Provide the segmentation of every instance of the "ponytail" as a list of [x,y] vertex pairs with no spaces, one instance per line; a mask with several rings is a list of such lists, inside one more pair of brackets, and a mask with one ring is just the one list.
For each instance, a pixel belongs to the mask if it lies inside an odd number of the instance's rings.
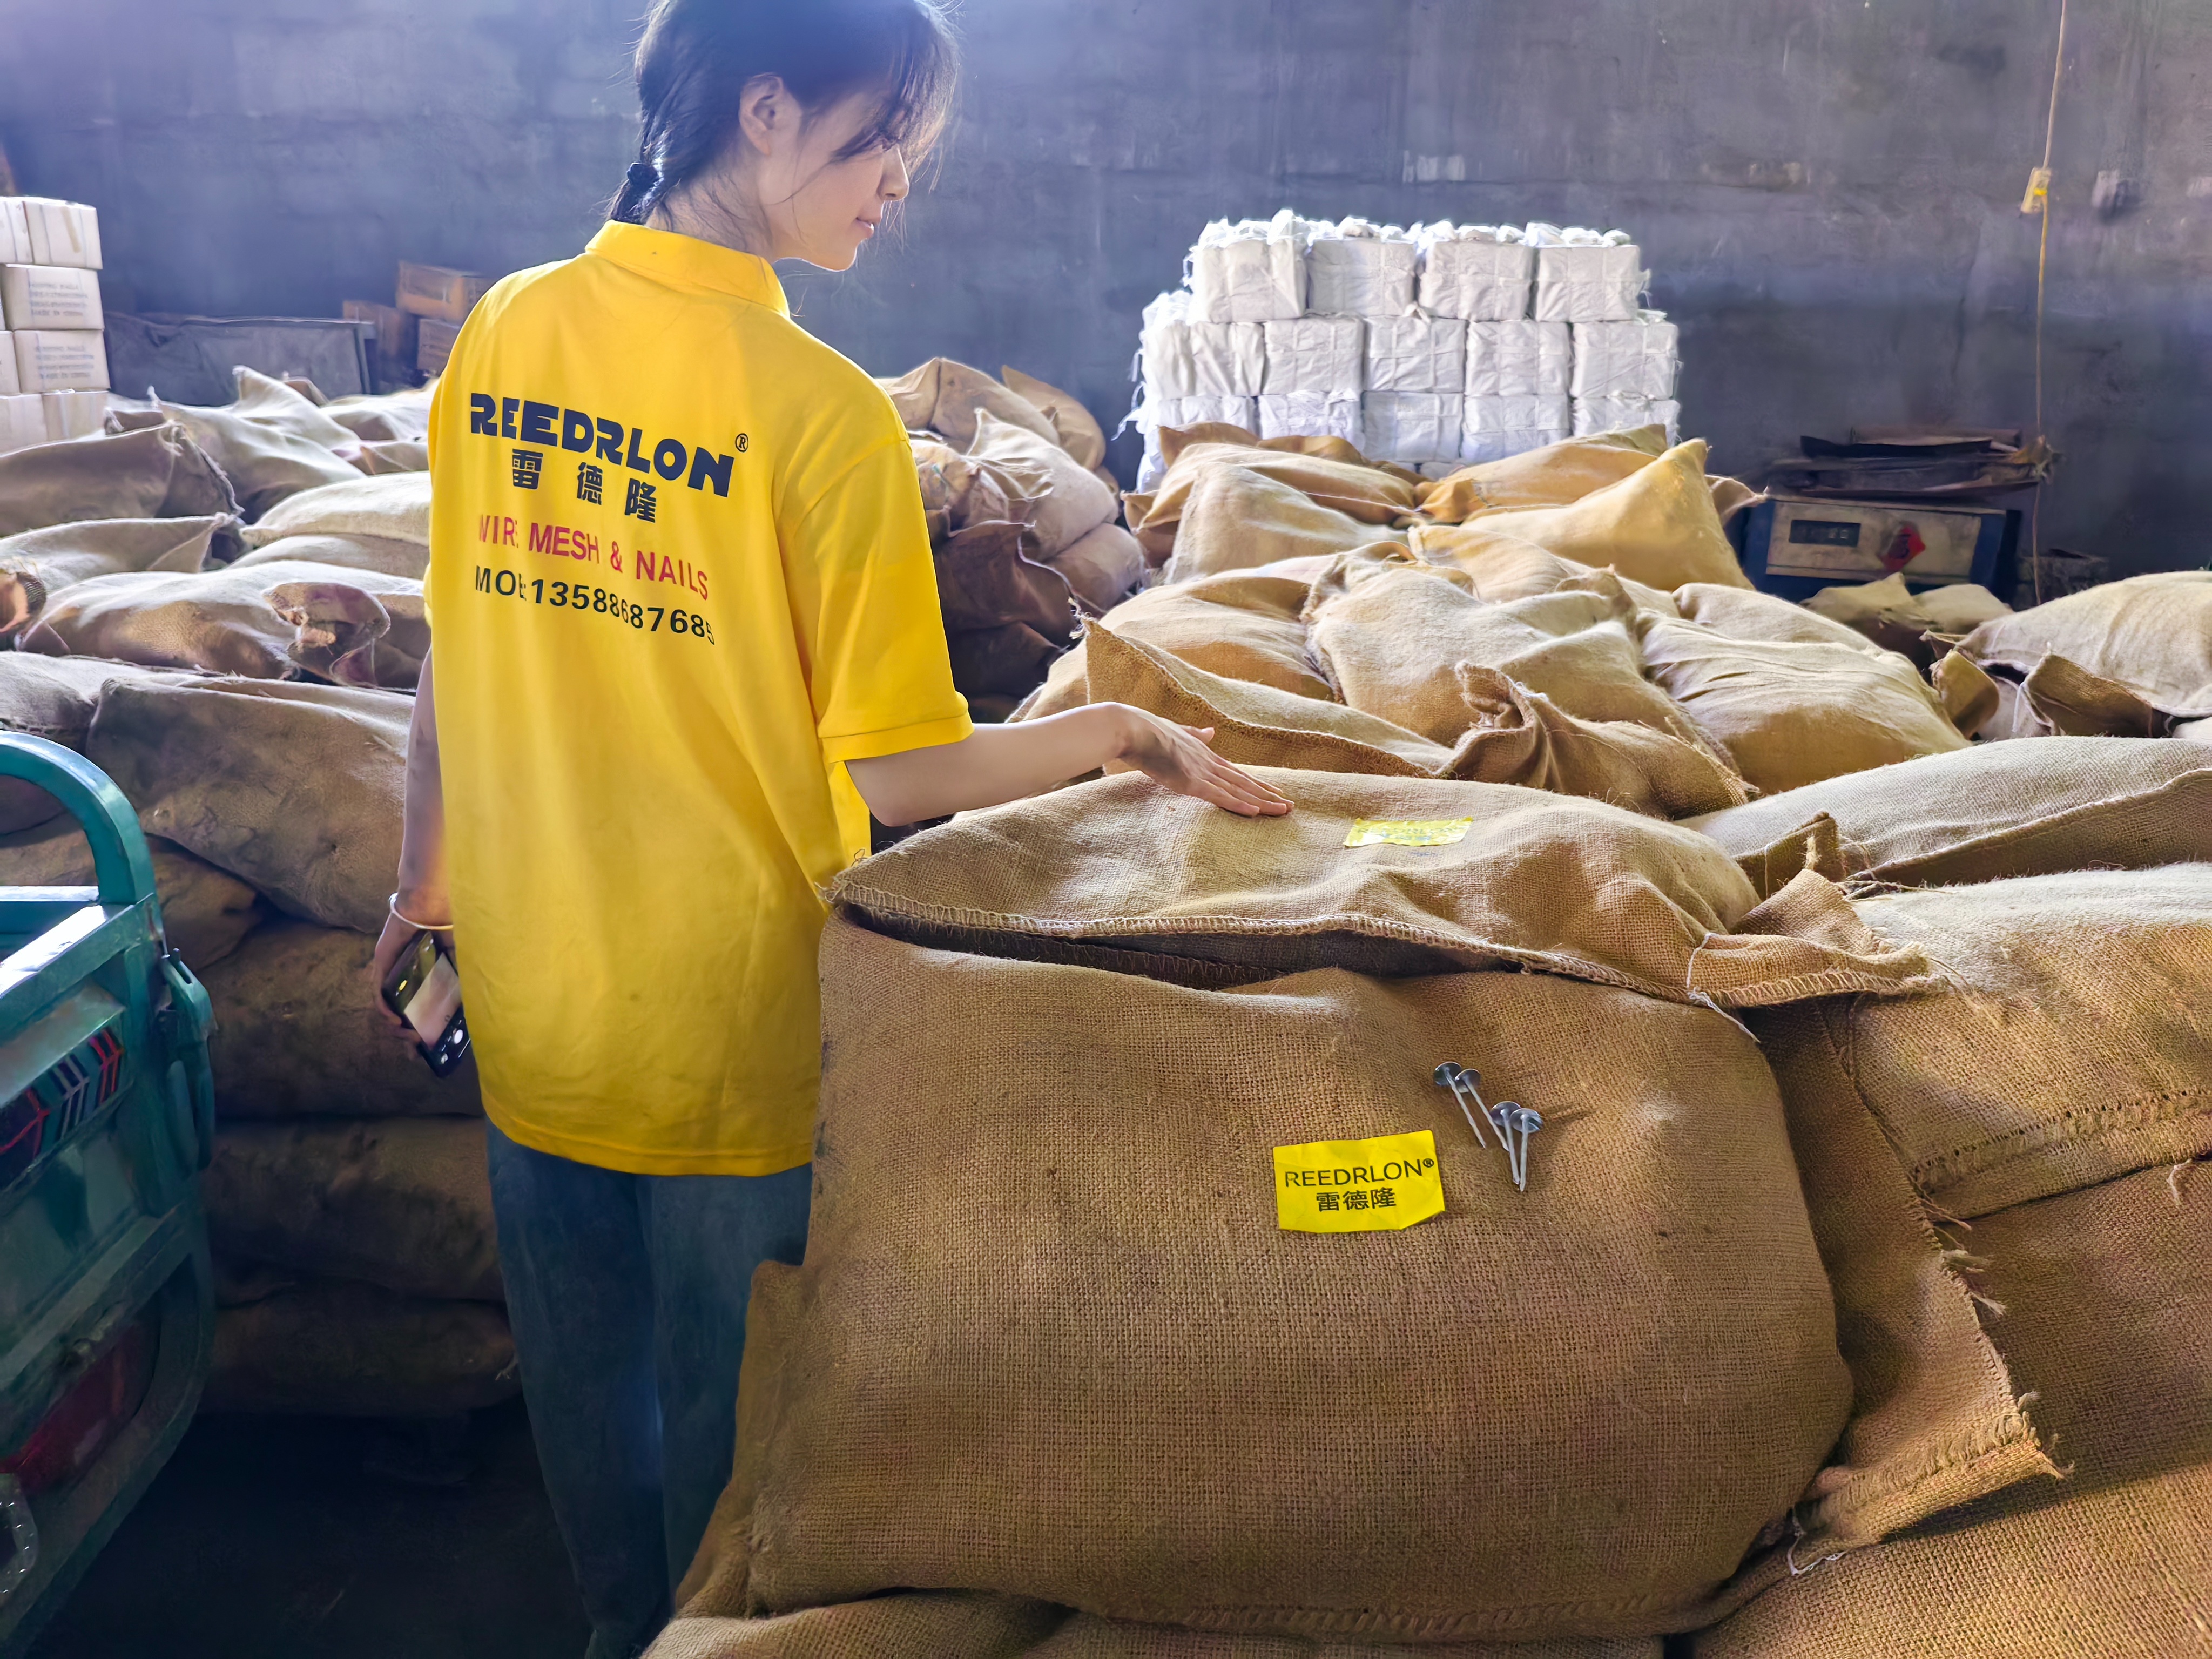
[[939,0],[654,0],[635,59],[642,120],[639,154],[608,213],[611,220],[643,225],[666,199],[719,162],[738,131],[744,88],[760,76],[776,76],[811,117],[853,94],[880,89],[883,100],[873,119],[841,153],[840,159],[894,145],[905,147],[917,162],[943,131],[957,75],[957,49]]

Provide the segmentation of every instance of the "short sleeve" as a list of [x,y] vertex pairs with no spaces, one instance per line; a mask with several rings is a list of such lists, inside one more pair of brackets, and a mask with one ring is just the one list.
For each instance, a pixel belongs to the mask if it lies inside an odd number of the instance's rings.
[[927,528],[908,444],[894,424],[892,437],[875,441],[806,510],[787,535],[785,554],[796,623],[804,651],[823,759],[832,764],[962,741],[974,731],[964,700],[953,686]]
[[[450,375],[441,375],[432,392],[426,437],[426,445],[434,492],[437,472],[437,456],[441,445],[441,431],[446,388],[450,382]],[[434,533],[430,557],[427,561],[422,580],[424,626],[434,635],[434,612],[430,566],[435,563],[437,538]]]

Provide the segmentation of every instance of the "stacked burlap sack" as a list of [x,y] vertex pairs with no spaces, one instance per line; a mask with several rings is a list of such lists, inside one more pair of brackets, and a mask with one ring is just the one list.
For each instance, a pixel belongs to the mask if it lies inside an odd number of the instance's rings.
[[[221,1308],[208,1403],[216,1408],[418,1415],[470,1409],[515,1391],[514,1353],[502,1310],[473,1074],[441,1082],[375,1017],[366,972],[397,857],[411,689],[426,646],[420,580],[428,556],[428,473],[362,469],[361,457],[421,442],[422,395],[317,404],[298,391],[240,369],[240,401],[225,410],[119,407],[112,433],[21,452],[0,461],[0,574],[21,647],[0,654],[0,727],[40,734],[88,755],[136,805],[150,841],[168,938],[213,997],[218,1142],[202,1188],[218,1259]],[[0,882],[83,885],[94,879],[84,837],[42,792],[20,787],[0,797]]]
[[[1943,965],[1939,989],[1883,1004],[1845,998],[1750,1016],[1779,1079],[1850,1354],[1881,1396],[1815,1491],[1820,1505],[1863,1508],[1892,1539],[1864,1551],[1800,1550],[1792,1577],[1696,1640],[1695,1652],[1737,1659],[1838,1659],[1867,1653],[1960,1659],[2070,1653],[2148,1659],[2202,1650],[2212,1611],[2212,1207],[2201,1164],[2212,1147],[2212,771],[2197,744],[2060,737],[1977,750],[1820,786],[1739,811],[1787,817],[1825,793],[1826,822],[1857,864],[1883,874],[1853,905],[1870,932]],[[1929,1305],[1870,1237],[1880,1216],[1915,1214],[1971,1291],[1984,1353],[1940,1352]]]
[[1121,497],[1113,476],[1103,468],[1107,437],[1076,398],[1009,368],[1003,380],[941,357],[884,385],[908,429],[936,557],[939,595],[956,684],[981,718],[1002,719],[1042,680],[1049,664],[1073,641],[1083,617],[1101,615],[1126,596],[1145,574],[1144,559],[1130,533],[1116,522]]
[[[2212,753],[2198,744],[2102,736],[1972,742],[1974,705],[1856,625],[1751,590],[1721,530],[1746,493],[1655,432],[1571,442],[1420,486],[1346,449],[1180,432],[1166,479],[1129,513],[1166,579],[1092,623],[1020,717],[1110,697],[1200,726],[1297,804],[1288,819],[1243,822],[1127,776],[1095,780],[930,830],[841,878],[823,953],[825,1074],[808,1259],[757,1276],[733,1478],[658,1655],[768,1659],[849,1652],[1307,1659],[1401,1652],[1659,1656],[1662,1636],[1726,1655],[2179,1653],[2212,1619],[2201,1510],[2212,1446],[2212,1349],[2201,1314],[2208,1235],[2188,1161],[2212,1151]],[[1278,1225],[1271,1150],[1425,1131],[1434,1139],[1443,1212],[1400,1231],[1316,1235]],[[1446,1060],[1477,1068],[1486,1095],[1540,1110],[1523,1194],[1433,1076]],[[1950,655],[1995,678],[2008,632],[2054,623],[1995,612]],[[2188,713],[2185,657],[2202,633],[2167,644],[2147,701]],[[2088,673],[2150,659],[2142,637],[2072,646]]]
[[[2198,1161],[2212,1152],[2212,829],[2191,745],[2066,738],[1900,766],[1881,867],[1954,884],[1847,893],[1811,864],[1758,872],[1687,828],[1498,786],[1275,770],[1297,814],[1253,826],[1121,778],[966,818],[848,872],[824,951],[828,1049],[815,1226],[805,1263],[757,1277],[734,1476],[659,1656],[758,1659],[856,1652],[1298,1659],[1404,1652],[1659,1656],[1658,1633],[1699,1627],[1695,1651],[1761,1658],[2188,1653],[2212,1611],[2212,1219]],[[1340,1237],[1277,1230],[1269,1149],[1416,1129],[1435,1138],[1444,1212],[1405,1231]],[[1522,1194],[1427,1076],[1445,1056],[1479,1066],[1489,1091],[1547,1109]],[[1443,846],[1344,845],[1376,820],[1469,824]],[[2060,776],[2056,811],[1989,780],[2039,752]],[[2121,870],[2150,826],[2196,861]],[[1863,813],[1880,771],[1821,787]],[[1968,827],[1955,807],[1977,792],[2006,805]]]
[[[1954,1264],[1910,1205],[1840,1218],[1806,1205],[1781,1091],[1741,1018],[1824,998],[1880,1011],[1918,1006],[1948,987],[1934,948],[1880,933],[1832,880],[1807,869],[1768,900],[1712,837],[1598,802],[1485,782],[1278,768],[1262,774],[1297,805],[1290,818],[1249,823],[1121,777],[963,818],[848,872],[824,951],[826,1075],[808,1260],[757,1278],[734,1477],[665,1652],[837,1652],[969,1629],[982,1652],[1356,1653],[1393,1644],[1656,1655],[1659,1633],[1706,1626],[1804,1560],[1882,1536],[1888,1466],[1867,1473],[1836,1451],[1884,1443],[1881,1364],[1838,1315],[1839,1249],[1870,1252],[1931,1365],[1960,1371],[1996,1401],[1987,1459],[1940,1488],[1960,1502],[2045,1467]],[[1277,1226],[1271,1148],[1425,1131],[1434,1138],[1444,1212],[1401,1231],[1317,1236]],[[1545,1112],[1522,1194],[1431,1077],[1445,1059],[1478,1067],[1486,1092]],[[1462,836],[1402,846],[1358,833],[1378,823],[1460,826]]]
[[1218,732],[1224,753],[1255,763],[1486,779],[1594,796],[1663,817],[1684,817],[1832,775],[1968,746],[1937,690],[1908,659],[1843,625],[1749,588],[1726,536],[1724,520],[1751,497],[1736,481],[1707,477],[1701,441],[1666,447],[1658,428],[1569,441],[1425,483],[1329,440],[1260,441],[1231,428],[1168,433],[1174,456],[1159,490],[1127,500],[1139,538],[1163,565],[1160,582],[1100,618],[1017,714],[1032,719],[1095,700],[1127,701]]

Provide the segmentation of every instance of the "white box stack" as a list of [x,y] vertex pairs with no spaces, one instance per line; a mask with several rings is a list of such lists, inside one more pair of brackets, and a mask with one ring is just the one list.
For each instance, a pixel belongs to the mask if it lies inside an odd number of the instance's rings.
[[1263,325],[1264,369],[1262,395],[1310,393],[1336,399],[1357,399],[1365,386],[1367,325],[1360,318],[1329,315],[1269,322]]
[[1363,398],[1357,395],[1346,398],[1320,392],[1287,392],[1264,395],[1257,400],[1259,424],[1255,429],[1262,439],[1298,436],[1334,436],[1360,448],[1364,443]]
[[1646,310],[1632,320],[1574,325],[1574,352],[1571,390],[1575,401],[1575,436],[1650,424],[1665,426],[1670,444],[1679,441],[1680,406],[1675,398],[1680,368],[1678,327],[1659,312]]
[[37,393],[15,395],[0,395],[0,455],[48,441],[45,408],[46,399]]
[[1143,397],[1131,420],[1148,438],[1140,489],[1164,471],[1156,435],[1160,426],[1231,420],[1267,439],[1304,434],[1341,437],[1370,456],[1436,472],[1452,465],[1498,459],[1571,437],[1655,423],[1679,434],[1679,332],[1662,313],[1639,309],[1649,280],[1640,248],[1629,234],[1532,222],[1524,227],[1429,225],[1407,230],[1358,219],[1314,223],[1285,210],[1269,221],[1215,222],[1192,251],[1184,292],[1163,295],[1146,308],[1139,373]]
[[1376,319],[1402,316],[1414,312],[1421,247],[1412,235],[1397,227],[1377,227],[1362,219],[1346,219],[1340,224],[1315,227],[1309,244],[1308,310],[1316,314]]
[[110,381],[103,335],[97,332],[38,330],[12,331],[18,382],[22,392],[46,392],[72,390],[106,390]]
[[1576,324],[1634,319],[1644,284],[1640,251],[1624,231],[1601,233],[1577,228],[1563,230],[1547,224],[1532,223],[1523,231],[1536,256],[1531,314],[1538,319]]
[[1528,316],[1535,255],[1516,228],[1479,226],[1460,228],[1442,222],[1422,229],[1423,265],[1419,288],[1420,307],[1435,314],[1474,322],[1508,320]]
[[0,453],[97,432],[103,422],[109,377],[97,272],[103,266],[97,214],[94,208],[49,198],[0,198]]
[[1260,394],[1266,362],[1262,326],[1259,323],[1191,323],[1185,325],[1194,397],[1248,399]]
[[1286,209],[1270,221],[1217,222],[1207,226],[1193,251],[1188,278],[1193,298],[1190,317],[1192,321],[1255,323],[1297,318],[1307,311],[1306,225]]
[[1461,455],[1470,465],[1501,459],[1562,441],[1572,434],[1572,407],[1568,397],[1536,394],[1516,394],[1466,398],[1466,427]]

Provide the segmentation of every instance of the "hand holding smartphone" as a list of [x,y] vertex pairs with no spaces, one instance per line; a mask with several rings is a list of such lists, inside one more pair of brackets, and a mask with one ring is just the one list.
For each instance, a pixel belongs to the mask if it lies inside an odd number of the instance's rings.
[[386,1004],[413,1030],[427,1063],[437,1077],[447,1077],[460,1066],[469,1052],[470,1040],[462,1009],[460,979],[452,953],[434,934],[418,931],[402,951],[381,988]]

